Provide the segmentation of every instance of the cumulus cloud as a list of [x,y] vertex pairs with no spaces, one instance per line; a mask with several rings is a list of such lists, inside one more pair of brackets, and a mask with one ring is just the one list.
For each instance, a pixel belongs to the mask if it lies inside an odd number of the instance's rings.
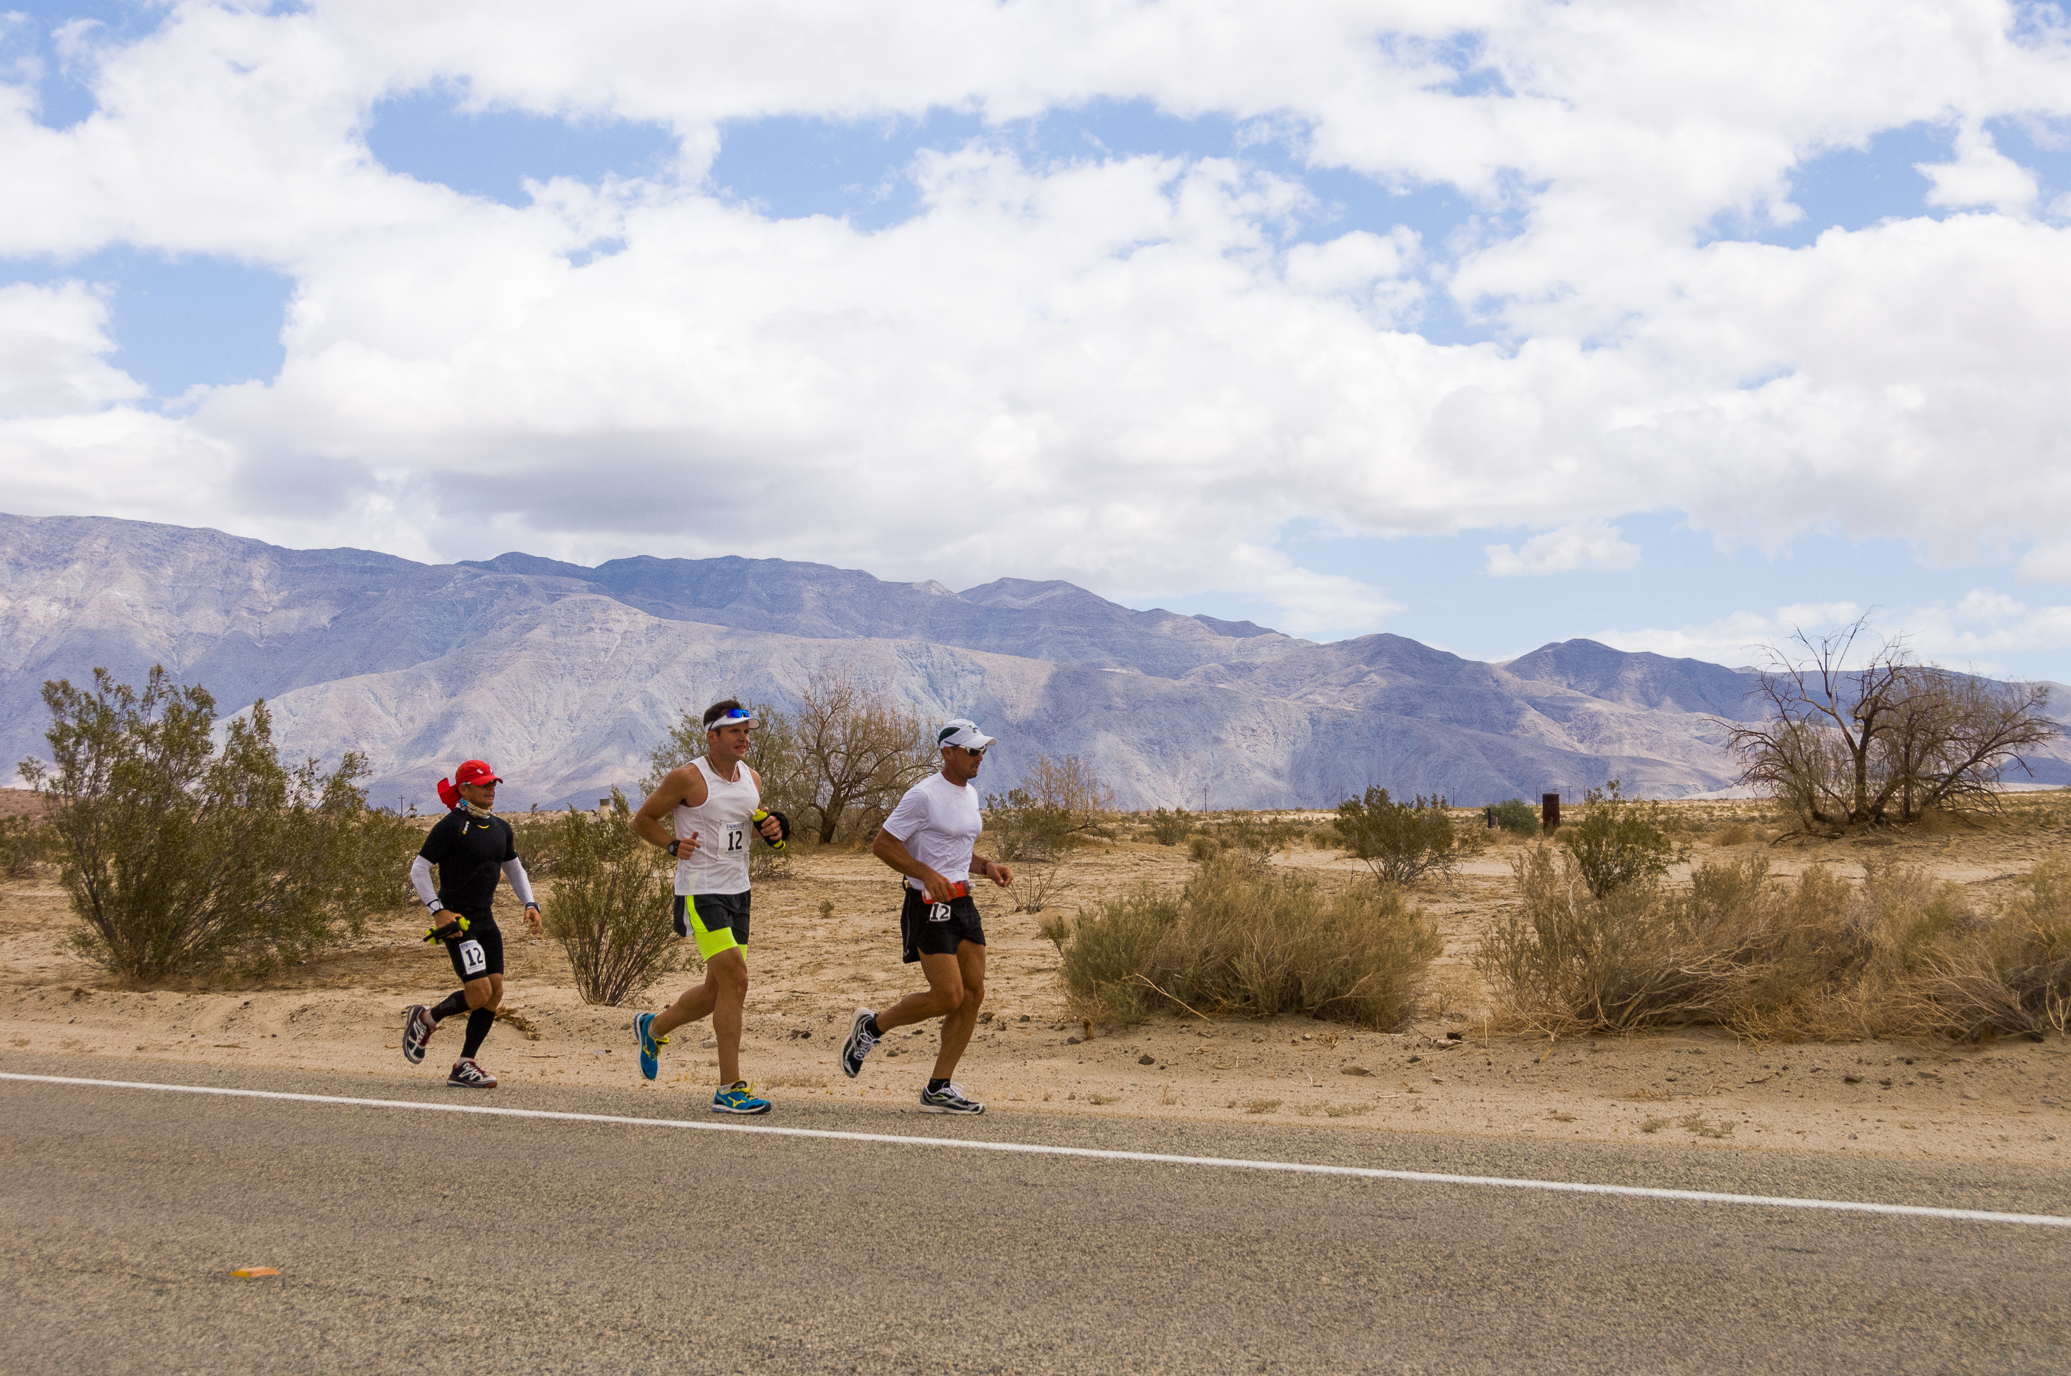
[[1623,540],[1620,528],[1597,519],[1573,523],[1528,539],[1515,551],[1507,544],[1484,546],[1487,572],[1492,576],[1543,575],[1581,570],[1601,572],[1622,571],[1638,565],[1642,553],[1639,547]]
[[[1996,117],[2071,115],[2071,63],[2062,29],[2014,34],[2007,7],[1987,0],[1761,0],[1719,9],[1519,0],[1196,7],[1160,3],[616,5],[317,3],[291,10],[184,2],[140,40],[73,32],[67,57],[93,84],[99,112],[63,132],[37,124],[26,80],[0,85],[0,253],[62,258],[113,243],[244,258],[295,278],[279,377],[201,393],[178,415],[143,411],[106,363],[106,319],[87,285],[0,300],[0,338],[56,341],[9,379],[1,454],[21,507],[110,511],[97,470],[139,474],[164,520],[201,508],[250,533],[458,557],[518,546],[586,561],[630,552],[782,554],[967,585],[1002,575],[1067,577],[1129,601],[1221,588],[1271,598],[1289,629],[1380,625],[1401,595],[1298,568],[1273,548],[1290,522],[1374,535],[1513,525],[1546,532],[1487,552],[1493,575],[1632,567],[1640,555],[1611,522],[1631,510],[1682,510],[1699,529],[1773,548],[1809,526],[1906,538],[1937,554],[2046,535],[2071,520],[2063,359],[2071,355],[2071,229],[2032,216],[2039,185],[1981,132]],[[383,168],[363,139],[382,98],[437,85],[476,107],[662,122],[680,140],[677,166],[651,178],[536,182],[529,205],[500,206]],[[778,219],[722,198],[701,179],[730,122],[780,114],[873,119],[950,107],[984,116],[978,137],[918,156],[916,215],[875,233],[833,217]],[[1000,122],[1105,98],[1258,123],[1313,168],[1349,170],[1394,190],[1449,185],[1476,209],[1440,242],[1399,227],[1326,228],[1322,207],[1299,182],[1237,159],[1111,154],[1045,160],[996,135]],[[1796,168],[1916,121],[1957,123],[1956,159],[1925,167],[1935,204],[1979,212],[1830,231],[1802,250],[1710,237],[1707,225],[1785,204]],[[1417,332],[1441,303],[1490,339],[1445,345]],[[1635,634],[1719,645],[1731,626]]]

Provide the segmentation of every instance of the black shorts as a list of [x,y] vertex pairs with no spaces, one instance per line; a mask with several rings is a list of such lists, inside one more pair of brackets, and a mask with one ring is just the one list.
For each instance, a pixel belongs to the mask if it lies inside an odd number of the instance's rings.
[[750,893],[676,895],[673,907],[673,928],[679,937],[695,936],[701,958],[708,960],[726,950],[746,947],[749,941],[750,915]]
[[947,905],[929,904],[922,892],[909,887],[905,888],[905,899],[901,915],[904,963],[916,963],[925,954],[956,954],[961,942],[968,941],[982,947],[986,944],[979,911],[974,901],[969,896],[957,897]]
[[463,983],[505,973],[504,950],[500,929],[491,915],[466,914],[470,925],[465,933],[444,943],[457,975]]

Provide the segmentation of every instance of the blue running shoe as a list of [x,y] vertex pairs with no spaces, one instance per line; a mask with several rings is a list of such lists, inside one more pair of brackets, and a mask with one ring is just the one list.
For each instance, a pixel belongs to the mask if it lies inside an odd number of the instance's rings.
[[659,1047],[668,1044],[669,1039],[665,1036],[657,1038],[651,1035],[649,1029],[656,1015],[652,1013],[643,1013],[636,1016],[634,1026],[639,1044],[639,1056],[641,1073],[649,1081],[657,1079]]
[[748,1116],[766,1114],[771,1111],[772,1103],[754,1095],[749,1082],[741,1080],[716,1092],[711,1106],[712,1112]]

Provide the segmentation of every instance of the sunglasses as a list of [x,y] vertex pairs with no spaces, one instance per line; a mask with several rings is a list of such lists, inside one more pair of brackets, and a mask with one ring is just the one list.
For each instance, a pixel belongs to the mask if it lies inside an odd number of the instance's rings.
[[990,748],[989,746],[973,748],[961,746],[955,747],[966,754],[975,758],[982,758],[986,751]]

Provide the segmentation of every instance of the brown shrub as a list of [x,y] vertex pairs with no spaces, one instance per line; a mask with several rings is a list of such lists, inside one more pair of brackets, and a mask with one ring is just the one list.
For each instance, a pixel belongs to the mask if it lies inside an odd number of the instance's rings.
[[1087,1015],[1122,1020],[1141,1018],[1154,1009],[1262,1017],[1298,1011],[1378,1029],[1392,1029],[1407,1020],[1428,967],[1443,947],[1435,923],[1420,909],[1410,908],[1398,890],[1364,883],[1328,889],[1312,877],[1262,868],[1241,851],[1233,850],[1204,858],[1201,868],[1180,891],[1144,885],[1067,924],[1060,920],[1044,928],[1059,947],[1066,985]]

